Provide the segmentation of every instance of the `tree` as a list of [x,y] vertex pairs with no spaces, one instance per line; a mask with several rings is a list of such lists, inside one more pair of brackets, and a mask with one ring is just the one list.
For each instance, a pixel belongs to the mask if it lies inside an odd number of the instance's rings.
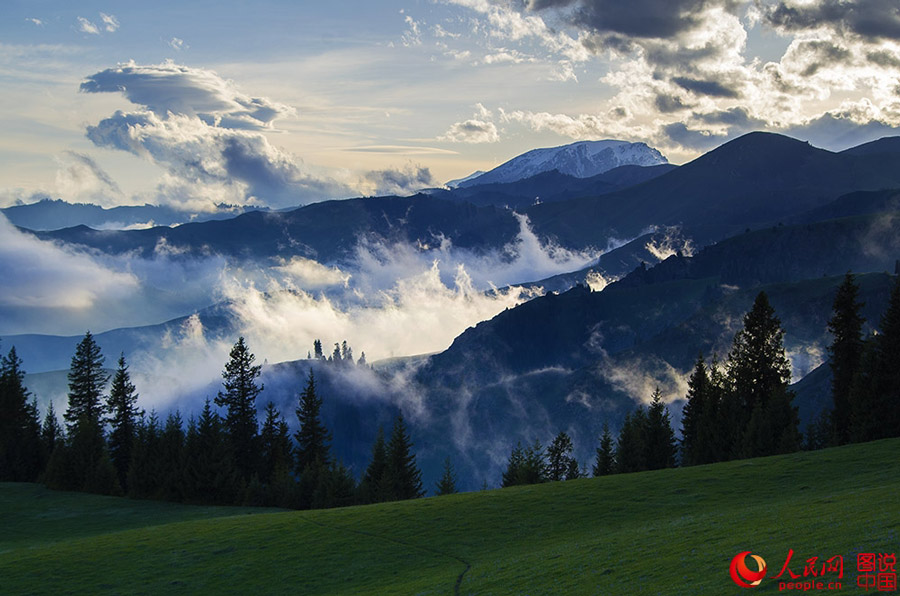
[[118,366],[112,382],[109,396],[107,400],[106,409],[109,415],[107,421],[110,426],[108,445],[110,458],[117,473],[121,487],[127,492],[127,476],[130,465],[135,436],[136,422],[140,413],[136,405],[138,396],[135,392],[135,386],[131,383],[127,365],[123,353],[118,360]]
[[652,396],[652,402],[647,411],[647,421],[645,429],[645,458],[647,469],[652,470],[674,467],[677,450],[674,432],[671,426],[671,420],[667,409],[661,398],[661,391],[657,386]]
[[334,363],[341,363],[341,349],[339,343],[334,343],[334,349],[331,356],[330,361]]
[[256,398],[264,387],[255,383],[261,372],[261,365],[254,365],[255,357],[249,350],[242,336],[230,351],[230,359],[222,373],[224,392],[220,391],[215,399],[216,406],[226,407],[226,416],[224,422],[230,450],[237,470],[243,480],[248,481],[257,468],[257,441]]
[[278,479],[282,480],[289,475],[293,464],[292,455],[292,448],[288,425],[273,403],[269,401],[265,411],[266,417],[260,435],[262,465],[259,474],[260,480],[263,484],[270,485]]
[[314,342],[314,348],[313,357],[318,360],[323,360],[324,358],[321,341],[317,338]]
[[547,471],[548,479],[552,481],[557,481],[564,480],[570,468],[571,454],[573,450],[573,446],[571,438],[564,432],[560,432],[551,443],[547,449]]
[[160,479],[157,494],[158,498],[171,501],[182,501],[185,496],[185,436],[183,426],[183,420],[179,411],[175,410],[168,415],[160,437],[158,457],[160,461],[159,471]]
[[357,365],[361,367],[365,367],[367,364],[365,352],[363,351],[360,356],[360,357],[357,362]]
[[695,367],[688,381],[687,402],[682,411],[682,437],[681,441],[682,465],[688,466],[703,463],[701,453],[703,449],[700,436],[704,410],[711,401],[711,388],[710,381],[702,354],[696,360]]
[[503,473],[501,486],[506,487],[510,486],[542,483],[548,481],[547,465],[544,458],[544,450],[539,442],[535,441],[530,447],[523,448],[520,442],[511,452],[506,471]]
[[354,360],[353,359],[352,348],[348,344],[346,340],[343,340],[341,348],[341,359],[344,363],[349,364],[353,364]]
[[68,375],[69,385],[67,409],[64,416],[67,422],[69,443],[69,457],[67,464],[70,468],[74,485],[67,488],[108,494],[117,490],[118,481],[107,454],[104,438],[102,414],[103,408],[101,397],[108,378],[102,367],[105,360],[91,333],[87,332],[76,348]]
[[385,480],[385,475],[387,468],[387,449],[383,427],[379,426],[375,440],[373,444],[371,458],[360,484],[360,498],[363,503],[370,503],[381,502],[385,500],[385,491],[383,487]]
[[77,347],[71,362],[68,378],[69,383],[68,406],[64,416],[70,437],[77,435],[82,424],[88,424],[99,429],[102,410],[101,395],[109,377],[102,368],[105,359],[89,330]]
[[765,292],[759,292],[751,309],[744,317],[743,328],[735,335],[727,366],[732,394],[730,398],[735,400],[742,413],[744,431],[740,451],[747,458],[796,451],[800,445],[799,422],[796,409],[791,404],[794,395],[788,388],[791,378],[791,369],[783,345],[784,331],[769,302]]
[[832,383],[833,410],[831,417],[835,442],[839,445],[846,444],[850,439],[850,428],[852,413],[850,398],[851,387],[860,362],[863,347],[862,328],[864,321],[860,313],[863,304],[857,301],[859,289],[852,274],[847,273],[842,284],[838,287],[833,303],[833,315],[828,324],[828,329],[834,338],[829,348]]
[[616,451],[617,473],[627,473],[647,470],[645,436],[645,430],[647,423],[647,417],[643,407],[639,406],[634,412],[626,415],[618,438]]
[[7,356],[0,360],[0,480],[30,482],[35,480],[43,469],[43,454],[40,438],[40,424],[36,403],[29,403],[29,393],[24,384],[25,373],[22,367],[22,362],[13,346]]
[[193,433],[189,427],[186,450],[187,454],[186,469],[188,498],[199,503],[231,504],[236,503],[239,479],[228,453],[227,441],[221,419],[211,408],[210,400],[207,399]]
[[421,474],[412,451],[413,444],[405,426],[402,414],[398,414],[395,420],[391,435],[387,445],[387,456],[383,487],[387,500],[403,500],[417,498],[424,496],[425,492],[422,487]]
[[436,486],[436,495],[440,496],[445,495],[452,494],[457,492],[456,483],[456,478],[450,458],[448,456],[444,462],[443,472],[441,477]]
[[41,438],[44,451],[48,457],[52,454],[57,445],[61,443],[64,439],[64,432],[57,418],[52,401],[50,401],[46,414],[44,418],[41,430]]
[[600,444],[597,450],[596,460],[593,469],[593,476],[597,477],[602,476],[609,475],[615,472],[615,457],[614,442],[607,423],[604,423],[600,440]]
[[152,410],[147,418],[143,413],[137,421],[135,439],[127,479],[129,496],[137,498],[161,498],[160,491],[163,474],[163,467],[169,463],[162,458],[161,447],[162,428],[156,411]]
[[296,454],[296,471],[299,477],[304,474],[314,473],[319,469],[327,467],[331,461],[329,443],[331,439],[330,434],[321,419],[322,399],[317,395],[315,379],[312,369],[310,369],[306,386],[299,398],[299,405],[296,412],[300,425],[295,437],[297,443]]

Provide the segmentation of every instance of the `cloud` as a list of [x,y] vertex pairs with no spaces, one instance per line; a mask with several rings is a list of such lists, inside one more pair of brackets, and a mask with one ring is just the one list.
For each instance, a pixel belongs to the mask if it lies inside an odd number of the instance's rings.
[[475,119],[471,119],[452,124],[445,134],[438,139],[452,142],[467,143],[489,143],[498,142],[500,139],[496,125],[492,122]]
[[104,25],[104,29],[108,32],[114,32],[118,30],[120,24],[117,18],[113,15],[109,15],[101,12],[100,15],[102,21]]
[[819,0],[815,2],[801,2],[794,0],[778,2],[774,5],[763,7],[762,16],[769,25],[783,32],[796,32],[815,31],[827,27],[844,34],[851,34],[870,41],[883,39],[900,40],[900,13],[894,0]]
[[99,304],[108,304],[131,297],[138,288],[138,280],[132,274],[110,270],[90,255],[40,240],[29,234],[20,231],[7,220],[5,216],[0,215],[0,263],[4,272],[4,282],[0,286],[0,308],[8,315],[21,309],[38,310],[57,309],[71,315],[91,308]]
[[67,150],[58,161],[60,166],[56,175],[56,186],[57,192],[68,200],[79,202],[86,201],[105,206],[112,206],[116,204],[123,194],[116,183],[95,161],[85,154]]
[[177,51],[181,51],[190,47],[185,44],[184,40],[177,37],[172,37],[167,43],[171,48]]
[[99,35],[100,31],[98,27],[92,22],[86,18],[79,16],[77,17],[78,29],[79,31],[85,33],[93,35]]
[[356,195],[351,180],[341,181],[303,166],[295,157],[272,145],[260,131],[272,130],[275,119],[296,114],[292,108],[265,98],[247,96],[212,71],[168,63],[145,66],[130,63],[96,73],[81,83],[81,91],[88,93],[117,92],[142,108],[131,112],[119,111],[87,129],[87,136],[96,146],[123,150],[165,167],[166,175],[157,189],[161,199],[193,208],[211,207],[225,200],[234,204],[264,203],[275,206],[291,206],[318,200]]
[[25,18],[25,22],[30,22],[35,25],[40,27],[44,27],[44,23],[41,19],[35,18]]
[[293,108],[261,97],[250,97],[236,90],[231,82],[223,79],[214,71],[183,66],[171,62],[155,65],[140,65],[130,62],[97,73],[86,78],[79,88],[84,93],[121,93],[132,103],[143,106],[161,118],[166,118],[169,113],[196,117],[208,125],[230,129],[251,130],[270,130],[274,121],[282,117],[294,116],[296,112]]
[[440,185],[434,178],[429,168],[410,163],[403,167],[368,172],[364,175],[364,179],[368,186],[367,195],[398,195],[405,196],[426,188],[432,188]]

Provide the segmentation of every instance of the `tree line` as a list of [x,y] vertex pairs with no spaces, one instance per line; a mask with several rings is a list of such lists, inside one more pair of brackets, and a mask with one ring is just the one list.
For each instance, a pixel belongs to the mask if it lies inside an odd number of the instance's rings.
[[[312,368],[297,403],[298,430],[291,436],[287,422],[272,402],[265,407],[263,423],[259,426],[256,401],[264,386],[257,382],[262,370],[242,337],[234,344],[223,372],[223,385],[212,403],[208,398],[199,416],[185,421],[177,409],[163,420],[152,410],[149,415],[138,407],[138,397],[124,355],[120,356],[111,382],[103,367],[105,357],[89,331],[76,347],[68,375],[68,402],[62,427],[51,402],[41,424],[36,400],[29,401],[21,362],[13,347],[0,364],[0,481],[43,481],[49,488],[204,504],[235,504],[300,508],[319,508],[416,498],[425,495],[410,436],[402,415],[397,415],[388,438],[380,427],[369,464],[360,481],[331,453],[331,434],[321,418],[322,401]],[[448,459],[448,471],[437,488],[440,493],[456,492],[455,479]]]
[[[604,423],[592,472],[596,476],[702,464],[785,453],[900,436],[900,276],[894,282],[888,304],[877,331],[864,338],[859,289],[853,275],[848,273],[836,291],[828,327],[833,339],[828,349],[832,374],[832,407],[824,410],[801,435],[797,407],[791,404],[795,396],[790,387],[791,369],[784,347],[784,330],[765,292],[759,292],[736,334],[726,360],[721,363],[714,357],[708,363],[701,352],[690,375],[681,425],[681,437],[677,441],[668,411],[657,387],[650,405],[628,413],[616,438]],[[502,486],[574,479],[583,475],[572,455],[571,438],[562,431],[545,451],[538,441],[524,448],[520,443],[512,450],[501,480]]]

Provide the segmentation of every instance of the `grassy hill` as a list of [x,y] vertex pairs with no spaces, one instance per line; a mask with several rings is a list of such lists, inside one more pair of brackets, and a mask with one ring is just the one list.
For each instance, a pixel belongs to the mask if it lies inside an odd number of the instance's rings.
[[844,556],[843,594],[863,593],[856,585],[856,553],[900,551],[900,439],[820,451],[689,468],[463,494],[398,503],[315,512],[279,512],[245,515],[252,510],[186,507],[50,492],[28,485],[1,485],[0,592],[21,594],[74,593],[427,594],[742,594],[728,576],[731,557],[746,549],[765,558],[770,571],[754,594],[778,593],[776,576],[792,548],[791,571],[802,575],[806,559]]

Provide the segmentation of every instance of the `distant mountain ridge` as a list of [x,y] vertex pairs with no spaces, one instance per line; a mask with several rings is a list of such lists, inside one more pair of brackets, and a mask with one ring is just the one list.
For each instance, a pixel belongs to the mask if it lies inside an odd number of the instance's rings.
[[458,186],[462,188],[486,184],[514,182],[553,170],[578,178],[585,178],[595,176],[624,165],[651,166],[669,163],[667,159],[657,150],[641,142],[637,143],[614,140],[583,141],[557,147],[535,149],[520,155],[481,175],[456,181]]

